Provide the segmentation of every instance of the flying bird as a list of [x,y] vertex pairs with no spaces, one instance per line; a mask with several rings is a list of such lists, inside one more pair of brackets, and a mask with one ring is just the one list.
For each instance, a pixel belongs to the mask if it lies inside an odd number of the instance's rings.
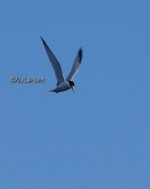
[[73,81],[73,79],[78,70],[81,63],[82,57],[82,49],[80,48],[75,59],[74,63],[68,76],[65,81],[65,78],[64,80],[63,72],[61,66],[59,62],[56,58],[55,56],[42,37],[41,38],[42,41],[48,56],[53,68],[57,81],[56,88],[52,90],[49,91],[58,93],[61,92],[71,89],[72,89],[72,90],[74,94],[74,89],[75,85]]

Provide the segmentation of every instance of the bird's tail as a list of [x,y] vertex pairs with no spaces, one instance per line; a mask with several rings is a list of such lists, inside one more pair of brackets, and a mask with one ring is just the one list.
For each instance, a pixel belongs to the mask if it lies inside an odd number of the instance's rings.
[[49,90],[48,92],[55,92],[54,88],[53,90]]

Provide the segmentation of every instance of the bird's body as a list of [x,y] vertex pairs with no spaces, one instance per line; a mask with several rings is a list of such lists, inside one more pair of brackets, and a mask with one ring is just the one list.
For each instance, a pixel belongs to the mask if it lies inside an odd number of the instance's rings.
[[68,81],[65,81],[61,83],[57,86],[56,87],[56,88],[50,91],[55,92],[57,93],[65,91],[71,89],[71,87]]
[[50,61],[51,61],[52,65],[57,81],[56,88],[52,90],[49,91],[58,93],[61,92],[71,89],[72,89],[74,93],[74,87],[75,85],[73,81],[72,82],[73,78],[77,72],[81,63],[82,57],[82,49],[79,50],[73,65],[71,70],[67,78],[66,77],[66,81],[64,78],[61,66],[60,64],[53,53],[52,52],[42,37],[41,36],[42,41],[48,56]]

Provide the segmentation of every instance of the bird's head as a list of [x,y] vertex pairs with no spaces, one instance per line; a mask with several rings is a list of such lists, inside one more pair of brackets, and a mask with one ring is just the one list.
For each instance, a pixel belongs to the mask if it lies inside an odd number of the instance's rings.
[[68,81],[70,86],[71,86],[71,88],[74,94],[74,89],[75,85],[73,81]]

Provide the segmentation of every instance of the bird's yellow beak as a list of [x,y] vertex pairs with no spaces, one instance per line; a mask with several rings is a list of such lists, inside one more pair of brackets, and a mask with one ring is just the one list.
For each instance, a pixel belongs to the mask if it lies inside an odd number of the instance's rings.
[[74,88],[74,86],[71,87],[71,88],[73,92],[74,93],[75,93]]

